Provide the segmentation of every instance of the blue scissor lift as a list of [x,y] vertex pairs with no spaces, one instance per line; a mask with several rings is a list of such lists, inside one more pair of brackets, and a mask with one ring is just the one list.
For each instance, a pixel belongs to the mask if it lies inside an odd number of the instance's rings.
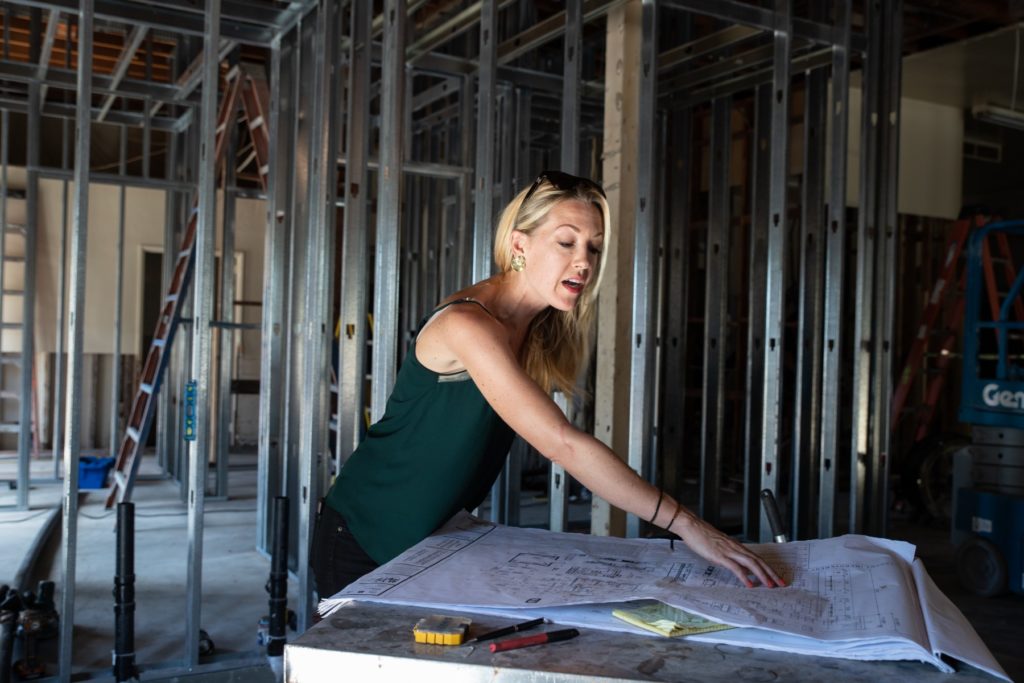
[[975,229],[969,239],[967,257],[966,305],[964,321],[963,371],[960,419],[972,426],[971,446],[954,454],[952,540],[957,549],[957,571],[965,588],[980,595],[991,596],[1007,590],[1024,594],[1024,266],[1018,269],[1007,291],[1000,291],[991,257],[997,242],[1014,263],[1024,261],[1024,221],[1000,221]]

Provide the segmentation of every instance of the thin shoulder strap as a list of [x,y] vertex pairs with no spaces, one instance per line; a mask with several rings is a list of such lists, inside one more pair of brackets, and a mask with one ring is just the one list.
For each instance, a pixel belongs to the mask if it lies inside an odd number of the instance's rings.
[[467,303],[472,303],[481,307],[486,313],[492,317],[495,317],[491,311],[479,301],[470,297],[465,297],[463,298],[457,299],[441,305],[432,312],[430,317],[432,317],[446,308],[452,305]]
[[439,313],[450,306],[457,304],[472,303],[477,305],[485,311],[490,317],[495,317],[491,311],[479,301],[470,297],[463,297],[465,298],[456,299],[441,305],[436,308],[427,316],[423,320],[419,326],[416,336],[418,336],[429,322],[433,320]]

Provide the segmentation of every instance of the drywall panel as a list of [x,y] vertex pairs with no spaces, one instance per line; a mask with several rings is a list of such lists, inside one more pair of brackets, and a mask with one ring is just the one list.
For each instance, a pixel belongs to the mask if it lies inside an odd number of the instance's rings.
[[[958,107],[905,98],[901,99],[900,124],[900,148],[898,198],[899,213],[951,219],[957,218],[962,204],[962,158],[964,117],[963,110]],[[849,102],[850,117],[847,171],[847,206],[859,206],[861,130],[861,90],[851,87]]]

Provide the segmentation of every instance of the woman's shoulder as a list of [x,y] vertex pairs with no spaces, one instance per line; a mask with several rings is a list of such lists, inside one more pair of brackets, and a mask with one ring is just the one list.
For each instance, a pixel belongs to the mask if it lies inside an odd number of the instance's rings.
[[501,329],[501,325],[488,307],[485,301],[475,297],[463,296],[446,300],[436,309],[424,331],[429,327],[439,328],[446,333],[496,332]]

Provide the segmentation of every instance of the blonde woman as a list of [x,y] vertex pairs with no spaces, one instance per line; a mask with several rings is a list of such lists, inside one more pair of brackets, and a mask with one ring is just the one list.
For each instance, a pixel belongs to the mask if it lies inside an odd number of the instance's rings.
[[748,585],[784,585],[775,571],[753,552],[700,519],[676,501],[641,478],[599,440],[573,427],[549,396],[554,388],[571,395],[590,344],[598,286],[605,259],[602,247],[612,224],[603,190],[592,180],[546,170],[502,211],[493,252],[500,273],[456,293],[438,307],[421,328],[400,371],[383,418],[373,426],[340,473],[318,514],[311,559],[320,595],[326,597],[426,537],[460,509],[473,509],[483,501],[504,463],[514,432],[608,502],[678,535],[693,551],[730,570]]

